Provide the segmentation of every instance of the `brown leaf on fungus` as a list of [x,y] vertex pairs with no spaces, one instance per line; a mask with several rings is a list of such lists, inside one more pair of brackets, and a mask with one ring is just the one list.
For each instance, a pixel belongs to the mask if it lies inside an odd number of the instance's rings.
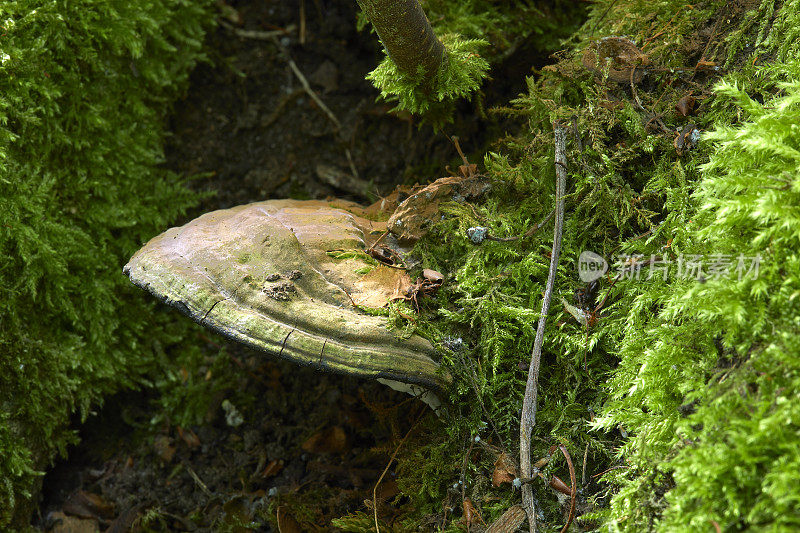
[[496,488],[504,483],[512,483],[514,479],[518,477],[517,470],[517,466],[514,460],[507,454],[503,451],[498,457],[494,464],[494,470],[492,474],[492,483]]
[[582,63],[584,67],[602,78],[607,74],[609,80],[619,83],[639,83],[643,77],[644,71],[640,67],[649,64],[649,58],[630,40],[622,37],[607,37],[590,43],[584,51],[582,58]]
[[413,194],[399,205],[388,221],[388,228],[402,242],[415,242],[425,235],[434,221],[438,220],[440,203],[451,201],[461,202],[479,197],[489,189],[489,185],[484,177],[477,174],[466,176],[450,176],[439,179]]
[[388,302],[399,299],[405,299],[408,292],[412,286],[411,279],[405,270],[380,265],[365,274],[354,283],[354,287],[357,291],[357,296],[353,297],[354,304],[368,308],[380,308],[385,306]]

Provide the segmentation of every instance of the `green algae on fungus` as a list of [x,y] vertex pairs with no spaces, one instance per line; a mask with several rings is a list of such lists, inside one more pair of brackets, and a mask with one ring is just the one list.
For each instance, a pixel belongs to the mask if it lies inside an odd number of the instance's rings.
[[[362,312],[359,307],[378,308],[403,295],[411,283],[406,271],[377,265],[363,251],[385,232],[386,223],[363,219],[364,211],[358,204],[311,201],[273,200],[208,213],[179,228],[173,228],[154,238],[134,255],[124,270],[133,282],[178,309],[202,325],[253,348],[324,370],[413,384],[440,390],[448,380],[440,371],[435,350],[430,343],[417,334],[401,340],[387,328],[386,318]],[[357,273],[367,267],[372,269],[365,275]],[[250,259],[245,262],[236,260],[244,255]],[[337,259],[329,253],[341,252]]]

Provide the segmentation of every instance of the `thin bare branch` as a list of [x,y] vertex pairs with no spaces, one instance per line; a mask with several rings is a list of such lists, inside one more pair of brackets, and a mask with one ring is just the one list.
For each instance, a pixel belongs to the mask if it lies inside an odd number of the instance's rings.
[[[528,374],[521,418],[520,431],[520,477],[529,479],[532,475],[530,441],[536,419],[538,383],[545,326],[551,300],[560,253],[564,218],[564,201],[566,185],[566,130],[561,124],[555,123],[554,130],[556,185],[556,203],[554,237],[549,271]],[[533,499],[533,490],[531,484],[522,485],[523,505],[529,520],[529,531],[533,533],[537,531],[537,527]]]

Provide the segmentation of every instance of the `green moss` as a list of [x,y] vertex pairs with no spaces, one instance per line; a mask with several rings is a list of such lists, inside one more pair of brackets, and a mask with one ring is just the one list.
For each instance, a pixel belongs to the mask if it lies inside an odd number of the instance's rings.
[[16,512],[16,526],[26,523],[39,470],[76,438],[66,426],[74,412],[84,418],[105,394],[137,383],[145,370],[153,365],[152,352],[175,345],[183,329],[160,315],[121,276],[121,265],[138,246],[172,221],[196,200],[176,176],[157,167],[163,160],[161,136],[164,111],[185,83],[189,70],[202,56],[200,46],[204,31],[211,23],[210,2],[131,2],[113,1],[73,4],[19,0],[0,5],[0,199],[0,425],[0,527],[7,527]]
[[[491,64],[499,63],[524,45],[529,45],[545,54],[560,46],[561,40],[569,35],[580,21],[584,11],[582,5],[561,1],[532,4],[523,2],[501,4],[484,0],[473,0],[457,2],[446,0],[423,0],[421,3],[436,33],[445,46],[446,60],[432,84],[422,83],[423,75],[409,76],[399,71],[388,55],[368,77],[380,91],[383,98],[397,104],[396,108],[420,115],[425,123],[439,129],[451,121],[455,105],[459,99],[468,97],[479,89]],[[362,13],[359,17],[359,27],[365,27],[367,22]]]
[[[530,350],[548,266],[552,232],[545,228],[525,240],[472,246],[464,234],[470,226],[488,226],[492,236],[520,235],[546,217],[553,205],[552,121],[562,120],[581,136],[581,151],[573,133],[568,152],[570,171],[562,259],[556,279],[556,295],[577,306],[576,292],[587,288],[578,278],[574,261],[587,248],[608,258],[637,254],[673,262],[667,281],[643,268],[641,279],[603,280],[593,303],[608,297],[593,327],[583,327],[558,305],[551,311],[545,335],[533,453],[544,455],[549,444],[563,441],[574,458],[587,454],[586,474],[601,476],[605,489],[593,488],[590,499],[598,505],[583,518],[608,529],[685,531],[710,528],[792,530],[798,527],[791,509],[800,496],[790,482],[798,464],[797,375],[797,305],[798,197],[798,64],[773,62],[794,45],[774,33],[796,14],[791,5],[761,6],[768,22],[719,1],[686,6],[677,2],[606,1],[594,5],[589,19],[559,62],[528,81],[528,92],[502,111],[527,119],[527,127],[508,138],[483,161],[494,191],[482,206],[447,205],[448,217],[416,247],[426,266],[445,273],[449,281],[419,327],[442,346],[445,366],[454,378],[449,414],[423,447],[401,454],[401,489],[411,497],[409,524],[441,510],[441,501],[459,501],[450,488],[459,479],[469,440],[476,434],[515,455],[519,415]],[[635,88],[599,81],[580,65],[582,49],[591,39],[611,35],[629,35],[650,56],[646,80]],[[693,255],[749,257],[762,254],[759,279],[677,279],[677,260]],[[504,505],[483,507],[487,521],[517,500],[510,488],[490,486],[492,462],[477,452],[466,463],[467,494],[475,501],[501,501]],[[691,119],[703,132],[696,148],[679,156],[673,146],[674,130],[685,126],[673,107],[690,89],[703,99],[699,114]],[[560,524],[562,510],[551,491],[536,488],[547,523]],[[701,59],[720,65],[733,56],[732,70],[697,74],[673,72],[669,68],[692,67]],[[723,73],[728,81],[710,90]],[[756,55],[768,63],[753,67]],[[654,113],[665,127],[655,126]]]
[[408,76],[399,70],[392,60],[386,56],[379,66],[366,77],[381,91],[382,98],[397,102],[397,109],[420,114],[435,127],[439,128],[451,119],[455,101],[468,95],[479,87],[489,66],[488,62],[477,53],[480,47],[488,45],[486,41],[475,39],[464,39],[452,34],[439,37],[445,46],[446,56],[442,66],[430,85],[423,82],[424,77],[421,71],[416,77]]
[[[659,528],[670,532],[701,528],[713,521],[726,530],[752,527],[786,531],[798,528],[795,514],[788,511],[800,497],[789,481],[799,462],[800,411],[791,399],[800,394],[798,310],[794,295],[800,294],[797,254],[800,249],[799,175],[800,161],[800,64],[773,65],[772,70],[793,78],[792,82],[775,84],[773,99],[760,105],[734,84],[721,83],[715,88],[723,102],[736,102],[745,122],[733,127],[721,124],[704,139],[716,144],[693,196],[692,230],[684,254],[722,254],[730,260],[734,271],[742,254],[749,268],[753,257],[760,256],[759,275],[731,276],[699,283],[674,283],[660,290],[658,308],[640,307],[630,313],[643,327],[630,330],[621,344],[622,363],[610,384],[612,398],[597,424],[607,428],[623,423],[635,435],[621,451],[632,468],[630,472],[613,476],[623,488],[613,501],[613,517],[617,523],[633,530],[644,518],[635,508],[650,490],[641,479],[658,474],[670,483]],[[653,289],[639,299],[654,299]]]

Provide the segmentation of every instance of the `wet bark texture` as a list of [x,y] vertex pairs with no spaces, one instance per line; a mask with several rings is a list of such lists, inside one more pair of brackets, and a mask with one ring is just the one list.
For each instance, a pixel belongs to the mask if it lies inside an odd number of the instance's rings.
[[435,34],[422,8],[417,0],[357,0],[360,7],[372,24],[391,58],[400,70],[411,76],[415,76],[418,70],[418,66],[422,66],[426,81],[432,80],[444,60],[444,47]]

